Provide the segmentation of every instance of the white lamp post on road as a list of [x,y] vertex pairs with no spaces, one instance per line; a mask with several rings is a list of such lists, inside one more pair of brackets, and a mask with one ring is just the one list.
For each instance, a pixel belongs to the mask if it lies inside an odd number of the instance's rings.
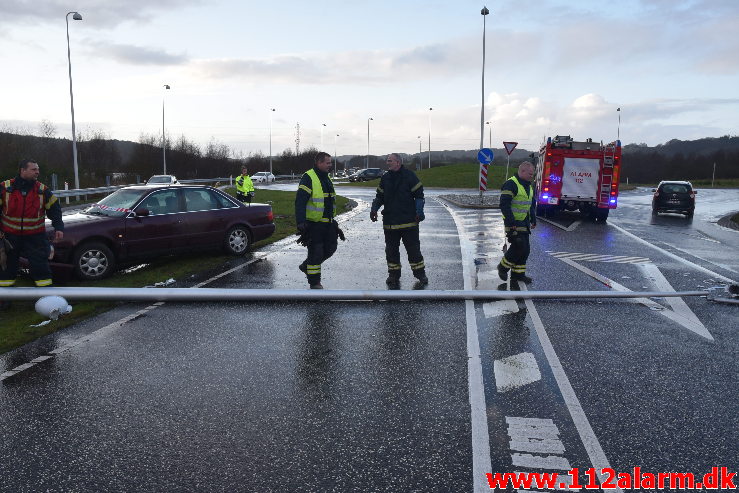
[[489,148],[493,149],[492,148],[492,121],[488,121],[490,122],[485,122],[486,125],[489,125]]
[[321,125],[321,138],[320,140],[321,150],[322,152],[324,147],[323,132],[325,126],[326,128],[326,124],[324,123],[323,123]]
[[374,119],[371,116],[367,121],[367,153],[366,164],[365,168],[368,168],[369,163],[370,147],[370,123],[368,123]]
[[76,132],[74,112],[73,90],[71,66],[71,56],[69,36],[69,26],[68,19],[70,14],[73,14],[73,20],[83,20],[80,12],[72,11],[67,13],[65,18],[66,22],[66,30],[68,50],[68,60],[69,78],[70,96],[72,127],[73,161],[75,189],[79,189],[79,183],[78,160],[76,138]]
[[418,138],[419,146],[419,159],[418,163],[417,170],[420,170],[422,167],[422,155],[421,142],[421,137],[420,135],[416,138]]
[[271,174],[273,172],[272,167],[273,162],[272,159],[272,122],[273,112],[276,112],[275,108],[271,108],[269,112],[270,117],[269,128],[269,169]]
[[431,111],[434,109],[431,107],[429,108],[428,121],[428,167],[430,170],[431,166],[431,119],[430,121],[431,115]]
[[164,88],[162,100],[162,136],[163,158],[163,174],[165,175],[167,174],[166,161],[166,144],[165,121],[165,99],[166,91],[171,89],[168,84],[164,84],[163,87]]
[[480,149],[484,148],[484,123],[485,101],[485,33],[485,23],[486,17],[489,13],[489,11],[485,6],[481,10],[481,14],[483,17],[483,34],[482,65],[482,99],[481,108]]
[[334,175],[338,170],[337,151],[337,139],[339,136],[339,134],[335,134],[335,142],[334,161]]

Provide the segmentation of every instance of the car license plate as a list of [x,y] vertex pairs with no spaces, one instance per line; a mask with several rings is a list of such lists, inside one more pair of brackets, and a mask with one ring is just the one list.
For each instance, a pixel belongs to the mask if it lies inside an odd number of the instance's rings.
[[668,200],[668,203],[673,204],[679,204],[680,202],[679,200],[675,199],[670,199],[672,200]]
[[554,205],[558,204],[558,198],[556,197],[552,197],[548,199],[548,203],[550,204],[554,204]]

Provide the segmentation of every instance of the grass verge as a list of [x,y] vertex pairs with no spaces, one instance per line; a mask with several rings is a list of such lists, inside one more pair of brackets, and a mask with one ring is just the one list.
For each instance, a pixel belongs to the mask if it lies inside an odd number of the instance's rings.
[[[414,170],[425,188],[457,188],[478,190],[479,184],[479,164],[472,163],[468,164],[458,164],[434,167],[430,169]],[[488,167],[488,190],[498,190],[503,185],[506,166],[496,166]],[[379,179],[365,181],[367,182],[339,184],[339,186],[362,187],[371,187],[376,188],[379,183]],[[515,173],[517,167],[511,166],[508,171],[508,177]]]
[[[235,257],[214,251],[158,258],[149,263],[126,269],[117,272],[109,278],[98,282],[69,281],[65,286],[74,287],[142,287],[172,278],[178,280],[184,280],[196,274],[218,268]],[[0,354],[5,352],[109,309],[116,304],[109,302],[75,302],[73,313],[40,327],[32,327],[45,319],[34,311],[34,302],[13,302],[9,308],[0,312]],[[254,243],[250,250],[253,251],[282,239],[295,233],[296,229],[294,213],[294,192],[259,189],[255,198],[259,202],[271,204],[275,219],[276,231],[270,238]],[[337,197],[337,210],[342,213],[349,209],[349,201],[345,197]],[[28,277],[22,276],[15,285],[23,287],[32,287],[33,283]],[[226,190],[233,195],[236,190]]]

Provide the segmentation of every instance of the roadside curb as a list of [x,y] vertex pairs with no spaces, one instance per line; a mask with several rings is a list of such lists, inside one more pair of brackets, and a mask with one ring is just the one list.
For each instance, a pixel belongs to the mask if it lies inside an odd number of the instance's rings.
[[442,199],[452,204],[463,208],[476,209],[499,209],[500,207],[499,203],[500,195],[499,194],[491,195],[483,195],[481,204],[479,195],[467,195],[457,194],[455,195],[440,195],[438,198]]
[[719,219],[717,222],[718,225],[739,231],[739,223],[734,222],[731,218],[738,213],[735,211]]

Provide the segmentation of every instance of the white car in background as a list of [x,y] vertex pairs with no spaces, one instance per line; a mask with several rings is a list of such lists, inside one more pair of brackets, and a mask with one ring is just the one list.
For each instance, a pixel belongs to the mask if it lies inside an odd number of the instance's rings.
[[258,172],[251,176],[251,178],[253,183],[267,183],[267,184],[275,182],[275,176],[270,172]]
[[155,186],[180,185],[177,179],[174,175],[153,175],[150,179],[145,182],[146,186]]

